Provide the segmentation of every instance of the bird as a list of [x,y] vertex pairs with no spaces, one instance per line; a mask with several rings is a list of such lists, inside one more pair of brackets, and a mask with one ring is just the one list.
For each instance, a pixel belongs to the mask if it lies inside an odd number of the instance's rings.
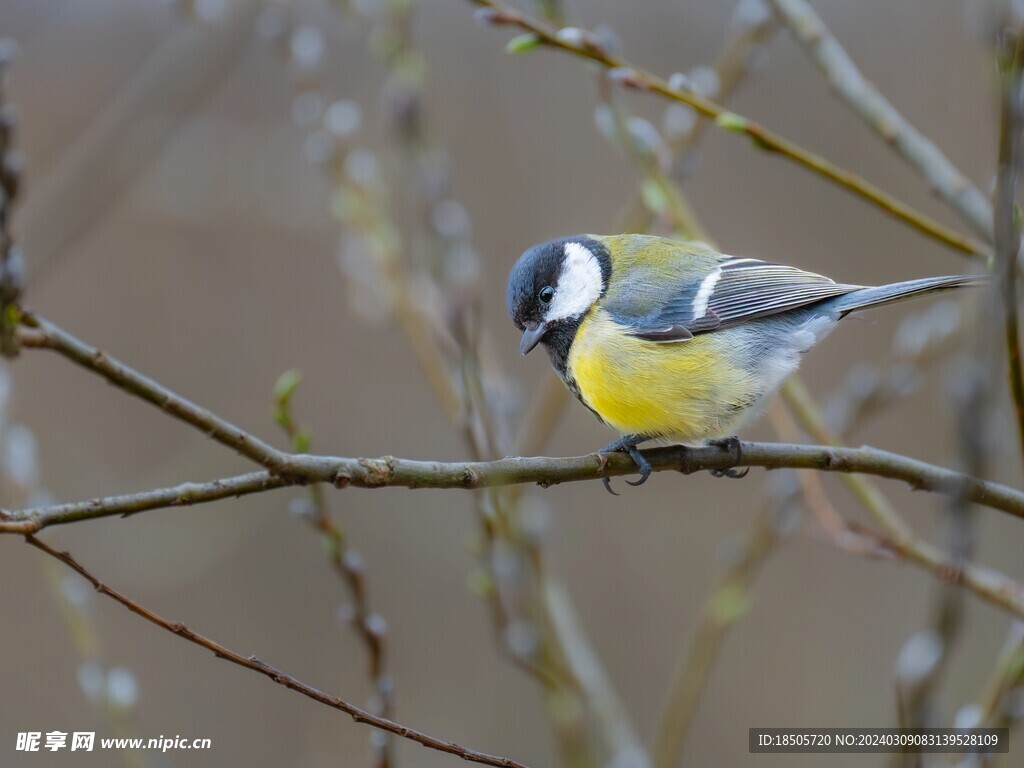
[[[598,453],[626,452],[636,464],[641,478],[630,485],[644,484],[653,470],[637,446],[650,440],[667,440],[683,444],[708,443],[734,448],[736,464],[741,460],[738,430],[758,417],[773,392],[800,366],[801,358],[849,314],[899,301],[985,282],[983,275],[934,276],[878,286],[847,284],[792,266],[721,253],[702,243],[676,241],[647,234],[590,235],[560,237],[530,247],[517,260],[508,278],[507,301],[511,320],[522,333],[520,348],[522,356],[543,344],[555,371],[575,397],[602,422],[622,435]],[[614,494],[606,476],[605,487]]]

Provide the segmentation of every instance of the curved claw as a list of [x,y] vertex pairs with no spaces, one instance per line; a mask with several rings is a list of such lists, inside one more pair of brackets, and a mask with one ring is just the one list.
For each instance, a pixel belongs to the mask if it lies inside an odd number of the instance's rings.
[[744,477],[750,472],[750,467],[746,467],[741,470],[734,468],[712,469],[707,471],[714,477],[719,478],[724,477],[732,479],[739,479]]
[[[640,479],[636,481],[625,480],[625,482],[634,487],[642,485],[650,476],[652,472],[652,466],[643,456],[637,447],[637,442],[642,442],[645,438],[639,435],[628,435],[604,447],[598,452],[599,456],[613,452],[626,452],[636,465],[640,472]],[[610,478],[602,476],[602,482],[606,490],[613,495],[618,496],[619,494],[611,488]]]
[[745,477],[749,472],[750,468],[746,467],[741,470],[735,468],[742,460],[743,455],[741,442],[737,436],[732,436],[721,439],[709,441],[709,444],[717,446],[734,454],[734,461],[731,467],[709,470],[709,474],[717,478],[725,477],[732,479],[739,479]]
[[648,479],[652,472],[652,466],[642,455],[634,444],[626,449],[632,459],[640,471],[640,476],[639,480],[635,481],[626,480],[625,482],[630,485],[636,487],[643,485]]

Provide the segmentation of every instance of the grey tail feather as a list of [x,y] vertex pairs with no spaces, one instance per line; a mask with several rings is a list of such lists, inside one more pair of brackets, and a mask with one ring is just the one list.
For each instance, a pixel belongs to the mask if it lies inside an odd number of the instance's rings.
[[862,310],[934,293],[967,286],[981,286],[990,282],[985,275],[958,275],[924,278],[874,287],[864,287],[822,302],[822,306],[837,311],[843,315]]

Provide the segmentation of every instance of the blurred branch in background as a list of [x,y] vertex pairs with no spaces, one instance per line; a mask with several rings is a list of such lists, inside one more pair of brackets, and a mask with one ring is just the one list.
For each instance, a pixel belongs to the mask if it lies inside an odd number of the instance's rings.
[[754,580],[767,558],[793,529],[799,518],[799,489],[794,472],[778,475],[771,491],[771,498],[758,513],[746,534],[738,541],[722,542],[724,568],[702,609],[686,655],[680,657],[668,690],[668,698],[657,724],[654,752],[654,768],[672,768],[679,760],[693,719],[728,630],[749,611],[752,600],[751,594]]
[[[1008,583],[1012,592],[1020,589],[997,573],[992,577],[968,561],[970,537],[965,530],[969,516],[963,504],[954,500],[952,548],[948,560],[935,548],[915,536],[886,498],[866,479],[852,476],[845,479],[856,496],[883,528],[882,534],[862,529],[858,531],[835,511],[816,478],[802,475],[804,504],[814,512],[832,545],[847,552],[874,557],[893,555],[923,566],[937,575],[941,583],[937,641],[944,650],[950,648],[958,623],[962,593],[950,585],[951,574],[967,573],[963,578],[978,592],[1000,601],[1000,588]],[[614,103],[606,78],[601,78],[601,102],[595,115],[598,128],[612,143],[621,146],[643,177],[641,201],[654,218],[662,220],[675,237],[710,240],[677,185],[664,171],[672,165],[673,149],[648,121],[627,116]],[[690,650],[679,662],[656,743],[655,764],[667,768],[675,763],[717,651],[713,640],[721,630],[708,620],[707,608]],[[898,396],[912,390],[921,366],[945,346],[941,343],[960,329],[959,313],[940,315],[941,307],[932,308],[918,320],[916,333],[905,329],[896,348],[910,346],[914,356],[907,356],[890,382],[873,375],[870,387],[854,390],[862,399],[844,404],[843,415],[848,426],[861,416],[859,409],[880,409],[895,402]],[[839,438],[829,431],[818,406],[799,378],[793,377],[785,386],[784,395],[805,428],[819,441],[839,445]],[[757,40],[765,27],[772,31],[774,16],[761,0],[740,3],[734,14],[754,32],[734,36],[731,41]],[[928,667],[930,678],[920,674],[915,690],[915,723],[919,724],[940,666],[937,662]],[[687,78],[689,90],[712,97],[716,89],[715,71],[704,67],[700,77]],[[910,137],[915,148],[923,144],[933,149],[929,161],[940,166],[946,180],[957,173],[931,143],[914,132]],[[782,440],[799,440],[798,430],[780,417],[774,420]],[[617,53],[619,47],[615,36],[603,28],[596,33],[604,50]],[[909,643],[903,656],[914,655],[920,643]],[[933,332],[931,320],[947,316],[953,322],[939,322]],[[652,222],[632,216],[641,229]],[[689,117],[694,126],[702,124],[691,110]],[[756,524],[751,536],[756,541],[759,528]],[[909,668],[902,656],[899,669]],[[973,406],[962,412],[978,412]],[[881,384],[892,384],[887,392]],[[883,545],[883,539],[897,542]]]
[[[138,697],[138,683],[134,674],[124,665],[116,665],[105,669],[102,662],[102,641],[92,613],[91,593],[76,576],[67,573],[54,563],[44,563],[47,583],[68,629],[69,638],[79,657],[77,681],[83,695],[98,717],[117,735],[126,736],[135,724],[133,715]],[[7,74],[18,48],[12,39],[0,39],[0,356],[13,357],[19,350],[16,334],[20,316],[18,304],[24,289],[25,269],[23,254],[12,233],[12,214],[22,182],[24,160],[15,146],[16,108],[6,100]],[[10,421],[9,408],[13,391],[13,382],[6,361],[0,364],[0,489],[7,504],[51,504],[50,496],[41,486],[37,438],[27,426]],[[144,753],[124,749],[122,756],[127,768],[145,768],[152,763]]]
[[510,42],[509,47],[512,52],[524,52],[540,45],[560,49],[597,63],[610,70],[609,76],[624,87],[652,92],[695,109],[700,115],[714,119],[720,127],[726,130],[747,135],[758,148],[778,154],[800,164],[872,203],[877,207],[951,248],[971,257],[989,257],[990,249],[984,244],[960,234],[896,199],[879,188],[847,170],[840,168],[748,118],[728,111],[709,99],[689,89],[687,78],[677,77],[667,81],[637,67],[602,47],[600,38],[593,33],[574,27],[555,30],[521,12],[494,0],[469,0],[482,7],[477,13],[477,19],[486,24],[517,26],[526,33]]
[[[332,210],[341,232],[339,254],[353,313],[367,320],[392,320],[401,328],[447,418],[457,429],[473,461],[451,463],[310,455],[308,431],[300,428],[290,412],[297,376],[283,376],[275,392],[276,418],[292,443],[285,452],[166,388],[32,313],[20,313],[6,221],[18,174],[0,177],[0,320],[9,324],[4,350],[47,347],[259,464],[265,470],[223,479],[60,505],[25,500],[21,512],[0,511],[0,533],[17,533],[91,582],[96,589],[162,628],[377,728],[469,760],[509,768],[521,764],[442,741],[392,722],[392,683],[386,672],[383,619],[370,612],[360,563],[327,511],[325,482],[335,486],[475,489],[482,570],[474,585],[488,600],[500,649],[541,684],[566,766],[647,766],[649,757],[562,588],[545,563],[543,506],[521,487],[635,473],[629,457],[505,458],[543,452],[568,397],[560,382],[549,376],[525,411],[493,357],[481,319],[481,272],[469,214],[451,193],[451,159],[428,130],[423,94],[427,64],[414,43],[414,1],[341,4],[368,31],[369,47],[386,77],[382,91],[390,132],[381,153],[354,146],[362,117],[358,103],[333,97],[316,72],[325,45],[318,29],[293,22],[290,5],[266,7],[259,27],[282,43],[300,75],[292,113],[308,131],[305,154],[325,169],[333,185]],[[814,512],[832,545],[847,552],[914,563],[938,577],[942,586],[931,626],[911,636],[897,662],[901,714],[917,725],[933,719],[934,692],[959,629],[962,587],[1019,618],[1024,616],[1024,584],[972,562],[971,502],[1024,517],[1024,492],[986,480],[991,434],[976,416],[997,393],[975,381],[958,402],[964,471],[958,472],[871,448],[841,448],[848,431],[913,391],[923,370],[943,353],[962,323],[934,309],[921,315],[929,330],[923,343],[906,350],[894,344],[893,357],[902,368],[848,380],[826,417],[798,378],[788,382],[783,393],[800,427],[822,445],[791,445],[802,436],[788,425],[778,429],[782,443],[743,443],[740,465],[839,471],[880,530],[848,522],[831,506],[817,475],[787,472],[731,557],[704,607],[686,656],[681,657],[656,738],[654,763],[660,768],[675,764],[726,632],[747,612],[756,573],[793,523],[797,497]],[[324,538],[333,568],[351,592],[355,628],[368,652],[376,715],[328,696],[252,658],[248,659],[159,616],[103,585],[78,562],[33,536],[47,526],[197,503],[311,483],[300,512]],[[729,97],[778,26],[763,0],[738,3],[733,28],[713,66],[675,75],[666,82],[623,61],[612,30],[553,29],[496,1],[476,0],[482,21],[521,27],[508,50],[521,53],[541,45],[559,48],[600,64],[597,126],[630,159],[641,177],[630,228],[647,229],[654,219],[674,235],[710,240],[678,184],[693,168],[693,151],[707,117],[816,172],[934,238],[968,255],[990,257],[987,245],[947,228],[861,179],[716,103]],[[844,97],[982,237],[992,237],[991,206],[930,140],[918,132],[866,81],[811,8],[800,0],[769,1]],[[154,109],[152,93],[170,89],[173,103],[189,103],[203,82],[191,61],[173,75],[160,48],[75,151],[60,184],[35,204],[61,224],[37,242],[44,261],[73,241],[126,181],[123,168],[82,207],[84,187],[111,156],[131,114]],[[1019,149],[1021,42],[1015,35],[1004,60],[1003,123],[995,232],[1011,383],[1024,445],[1024,378],[1021,374],[1015,284],[1020,215],[1014,205]],[[869,478],[852,472],[894,478],[950,498],[950,544],[946,552],[920,538]],[[988,723],[1017,718],[1014,697],[1024,678],[1019,627],[1016,623],[975,715]],[[675,447],[646,451],[656,469],[688,472],[736,466],[735,456],[720,449]],[[615,99],[613,83],[669,97],[663,136],[650,122],[631,115]],[[566,23],[561,0],[539,0],[535,6],[548,25]],[[214,58],[224,66],[241,38],[239,23]],[[0,108],[0,154],[7,155],[11,122]],[[142,154],[149,156],[171,126],[144,136]],[[375,754],[381,768],[392,760],[388,741]],[[195,41],[172,49],[201,58]],[[967,368],[995,369],[980,354]],[[183,7],[195,13],[202,4],[183,0]]]
[[1024,363],[1022,359],[1017,302],[1016,267],[1020,249],[1020,210],[1017,204],[1018,181],[1021,165],[1021,133],[1024,110],[1022,84],[1024,65],[1024,29],[1009,22],[1000,30],[995,45],[1000,77],[1000,126],[999,155],[996,182],[995,215],[996,269],[999,279],[1010,391],[1016,414],[1020,452],[1024,461]]
[[24,262],[21,249],[15,241],[10,225],[21,182],[23,160],[14,145],[14,133],[17,122],[16,108],[6,100],[7,72],[16,51],[16,45],[13,40],[0,38],[0,356],[11,357],[17,353],[17,345],[14,337],[18,322],[16,304],[21,295],[24,285]]
[[142,63],[128,81],[100,111],[63,156],[59,167],[36,183],[24,207],[24,248],[31,256],[27,270],[34,275],[50,268],[101,216],[178,131],[201,100],[231,66],[248,41],[259,3],[249,1],[215,4],[224,11],[215,24],[180,25]]
[[892,338],[890,353],[883,366],[861,361],[854,364],[848,371],[841,385],[830,395],[823,408],[824,422],[834,434],[842,435],[847,439],[886,411],[921,390],[922,386],[962,340],[964,335],[963,310],[959,302],[947,300],[938,300],[925,309],[910,314],[901,322]]
[[[304,496],[293,500],[291,507],[294,514],[307,522],[320,536],[333,569],[348,592],[351,603],[344,613],[344,623],[351,625],[366,650],[368,679],[374,694],[371,710],[387,719],[393,719],[395,710],[395,682],[388,669],[387,658],[387,624],[383,616],[371,610],[366,582],[366,571],[361,554],[351,546],[342,528],[330,515],[323,485],[317,484],[310,487]],[[302,378],[297,371],[288,371],[280,377],[274,389],[274,419],[289,437],[294,453],[307,453],[312,440],[310,432],[296,423],[292,413],[292,399]],[[375,731],[372,743],[375,757],[374,764],[380,768],[388,768],[393,764],[391,735],[383,731]]]
[[602,71],[599,84],[600,102],[595,111],[595,121],[600,131],[610,143],[620,148],[630,159],[641,177],[640,193],[644,209],[652,215],[644,218],[634,215],[626,224],[626,231],[643,231],[649,228],[652,218],[657,218],[675,239],[701,241],[713,246],[714,242],[701,225],[685,195],[671,180],[670,175],[673,159],[671,149],[651,123],[639,117],[629,115],[623,107],[615,102],[611,79]]
[[964,708],[966,712],[959,713],[958,721],[971,725],[975,723],[1010,727],[1024,719],[1024,621],[1018,620],[1012,622],[1004,646],[994,667],[992,675],[977,704]]
[[[903,725],[932,725],[934,689],[959,627],[964,594],[950,584],[959,577],[996,596],[1000,580],[987,580],[986,573],[970,563],[972,514],[962,500],[952,499],[950,519],[950,551],[947,559],[931,546],[912,536],[909,528],[876,488],[860,477],[848,477],[850,488],[888,533],[858,532],[835,512],[825,497],[805,485],[805,500],[829,533],[831,544],[850,552],[873,556],[892,552],[932,569],[940,579],[934,629],[914,635],[902,650],[897,667]],[[936,145],[910,126],[880,94],[863,81],[850,59],[805,3],[795,0],[791,2],[773,2],[773,7],[805,45],[815,52],[834,86],[923,173],[928,181],[987,238],[991,239],[991,209],[974,186],[946,160]],[[652,216],[663,220],[675,237],[710,240],[698,221],[675,184],[662,173],[672,155],[665,140],[648,122],[623,115],[602,79],[602,102],[596,115],[598,128],[610,141],[622,146],[644,177],[641,199]],[[932,330],[932,320],[950,314],[939,305],[920,318],[912,343],[913,354],[887,379],[863,370],[839,405],[846,426],[853,426],[868,409],[877,411],[914,388],[922,367],[960,329],[958,312]],[[658,731],[654,765],[670,768],[680,756],[687,728],[717,652],[718,627],[705,614],[688,655],[680,660],[667,711]],[[806,427],[817,439],[836,444],[808,390],[797,378],[786,384],[785,395]],[[963,445],[985,443],[986,427],[965,416],[988,413],[980,402],[961,402],[957,412],[964,414]],[[772,15],[760,0],[739,4],[733,16],[748,17],[755,30]],[[698,87],[695,78],[689,89],[706,96],[715,96],[714,70],[709,73],[706,86]],[[971,451],[966,467],[969,474],[984,476],[979,451]],[[597,34],[602,49],[617,54],[617,41],[601,29]],[[653,223],[633,216],[640,230]],[[882,540],[888,538],[899,542],[883,549]],[[851,548],[850,536],[857,536],[862,543]],[[702,125],[691,112],[689,119],[694,125]],[[912,334],[903,328],[902,341]],[[988,370],[988,362],[981,362],[981,370]],[[789,440],[800,435],[782,435]],[[831,515],[821,513],[823,505]]]
[[[135,714],[139,695],[139,686],[135,674],[123,664],[105,665],[101,632],[96,622],[93,592],[77,577],[49,560],[42,563],[46,583],[67,629],[68,639],[78,657],[75,677],[81,693],[96,717],[116,736],[127,737],[137,725]],[[11,422],[9,414],[13,383],[6,363],[0,363],[0,492],[8,504],[51,504],[50,494],[41,486],[38,442],[32,431],[25,425]],[[128,768],[145,768],[153,764],[146,753],[134,750],[121,750],[123,763]]]
[[[708,124],[690,105],[675,103],[666,106],[657,143],[643,142],[643,137],[658,133],[646,120],[636,124],[642,130],[608,132],[609,123],[600,110],[594,114],[598,126],[608,138],[621,146],[630,132],[636,136],[630,144],[636,144],[638,153],[651,145],[664,150],[656,153],[656,160],[668,154],[668,168],[663,171],[670,179],[651,173],[641,180],[638,189],[625,206],[625,225],[619,230],[633,232],[648,232],[655,219],[660,220],[670,233],[678,237],[688,237],[685,227],[676,225],[686,223],[686,218],[676,213],[671,204],[681,192],[671,181],[682,182],[698,165],[698,144]],[[776,20],[762,0],[740,0],[735,7],[726,39],[712,64],[693,68],[688,74],[672,76],[677,82],[684,77],[690,90],[725,103],[739,88],[745,79],[761,62],[778,26]],[[700,237],[699,224],[690,211],[692,239],[701,239],[710,244],[715,243],[706,232]],[[627,128],[632,121],[640,118],[628,118]]]
[[836,94],[845,101],[898,153],[922,175],[932,189],[950,206],[987,242],[993,241],[993,216],[991,204],[976,186],[954,166],[937,145],[919,131],[869,82],[864,78],[855,64],[809,3],[804,0],[766,0],[825,77]]
[[[998,87],[1000,113],[998,152],[994,205],[995,273],[998,278],[999,301],[989,300],[977,321],[975,331],[976,342],[968,354],[974,357],[958,370],[960,442],[964,470],[987,477],[997,449],[996,428],[1000,418],[995,406],[998,396],[998,378],[991,372],[998,370],[1001,356],[995,340],[1003,336],[1010,395],[1015,409],[1020,456],[1024,461],[1024,388],[1019,331],[1017,283],[1021,229],[1018,189],[1021,169],[1021,131],[1024,126],[1024,22],[1020,6],[1007,3],[992,5],[991,48],[999,76]],[[1002,654],[994,666],[990,681],[979,705],[964,707],[956,715],[956,725],[982,725],[992,723],[1010,727],[1022,717],[1016,689],[1023,683],[1020,622],[1011,622]],[[950,553],[955,565],[959,556],[973,546],[973,516],[965,501],[954,499],[950,524]],[[959,625],[962,612],[946,610],[945,615]],[[955,597],[946,593],[945,604],[959,607]]]
[[[480,258],[471,245],[471,222],[465,208],[451,195],[448,153],[432,139],[422,98],[427,66],[413,39],[414,2],[395,2],[364,8],[369,16],[356,22],[368,27],[369,48],[386,75],[382,92],[389,129],[387,151],[381,156],[353,145],[361,111],[354,102],[324,98],[331,85],[306,73],[300,95],[308,104],[328,104],[319,121],[314,113],[307,145],[329,174],[336,189],[332,209],[343,231],[340,259],[352,307],[365,320],[395,319],[405,334],[434,393],[477,461],[509,455],[516,433],[507,380],[493,360],[480,317]],[[475,589],[488,599],[500,650],[541,684],[565,763],[583,768],[599,765],[642,750],[625,713],[596,659],[567,599],[548,599],[560,591],[545,566],[536,502],[522,496],[518,488],[477,494],[483,573],[474,579]],[[556,425],[567,396],[545,383],[518,439],[539,453]],[[561,3],[546,3],[542,8],[547,15],[560,15]]]
[[139,373],[115,358],[107,356],[104,352],[83,342],[54,324],[27,311],[21,311],[20,322],[32,330],[20,337],[25,346],[52,350],[69,360],[105,378],[112,384],[162,410],[172,417],[190,425],[214,440],[260,465],[286,476],[288,472],[289,455],[158,383],[154,380]]

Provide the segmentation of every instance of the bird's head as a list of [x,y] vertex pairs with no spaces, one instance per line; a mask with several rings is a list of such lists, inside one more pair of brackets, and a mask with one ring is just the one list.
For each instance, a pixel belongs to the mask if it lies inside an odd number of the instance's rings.
[[532,247],[523,253],[511,271],[508,284],[508,309],[513,322],[522,332],[521,353],[525,355],[555,329],[577,323],[605,292],[611,272],[611,263],[608,250],[601,241],[593,236],[581,235],[552,240]]

